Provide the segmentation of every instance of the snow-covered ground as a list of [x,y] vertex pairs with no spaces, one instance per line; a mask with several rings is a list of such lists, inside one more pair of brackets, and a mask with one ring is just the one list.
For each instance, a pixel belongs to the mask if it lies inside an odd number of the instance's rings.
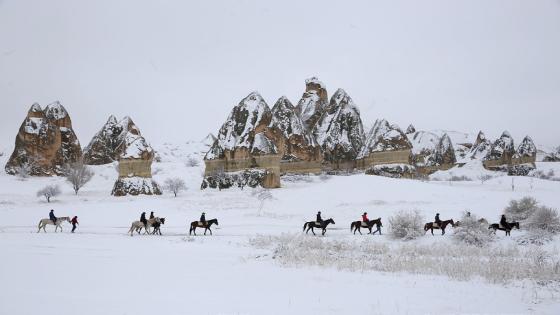
[[[492,283],[481,277],[460,281],[444,275],[373,271],[366,268],[340,268],[333,264],[285,264],[275,259],[272,248],[254,245],[261,237],[300,237],[303,222],[313,220],[316,212],[321,209],[324,218],[333,218],[336,223],[321,240],[351,244],[386,244],[393,248],[405,243],[388,237],[388,217],[397,211],[417,209],[430,222],[437,211],[443,219],[458,218],[465,209],[496,222],[509,200],[531,195],[544,205],[560,209],[560,182],[516,176],[514,192],[510,176],[497,176],[486,181],[446,181],[443,173],[433,174],[441,180],[422,181],[395,179],[364,175],[295,178],[286,176],[282,181],[283,188],[270,191],[274,199],[265,201],[261,210],[253,189],[199,190],[204,164],[192,168],[186,165],[189,156],[200,158],[206,147],[194,141],[180,145],[168,144],[154,146],[163,162],[153,164],[154,179],[162,184],[166,178],[182,177],[190,188],[175,198],[168,192],[161,196],[111,197],[110,192],[117,175],[114,165],[92,167],[97,174],[76,196],[62,178],[35,178],[22,180],[0,172],[0,278],[3,284],[0,290],[0,314],[143,314],[336,314],[355,313],[378,314],[459,313],[560,314],[560,292],[557,287],[542,287],[531,281],[515,281],[504,284]],[[162,236],[126,235],[131,222],[138,219],[143,210],[166,218]],[[75,234],[69,234],[70,226],[65,224],[63,233],[53,233],[53,226],[47,226],[48,233],[36,233],[38,220],[47,217],[50,208],[59,216],[79,216],[80,225]],[[349,227],[366,210],[371,218],[381,217],[384,223],[383,236],[351,235]],[[198,219],[202,211],[219,220],[213,236],[188,236],[187,223]],[[448,235],[426,236],[405,244],[422,246],[456,246],[450,229]],[[49,203],[34,195],[43,185],[58,183],[64,193]],[[515,237],[525,232],[514,230],[510,239],[500,233],[494,246],[516,246]],[[473,165],[461,170],[454,169],[448,172],[476,177],[482,171]],[[545,249],[557,258],[560,241],[557,237]],[[560,170],[556,163],[539,163],[539,168],[546,167]],[[0,165],[5,165],[9,152],[0,157]]]

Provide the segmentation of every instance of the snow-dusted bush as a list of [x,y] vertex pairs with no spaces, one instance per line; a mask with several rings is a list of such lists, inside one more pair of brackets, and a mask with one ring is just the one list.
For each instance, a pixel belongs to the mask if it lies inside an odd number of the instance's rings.
[[544,171],[540,170],[535,170],[529,174],[529,176],[545,180],[558,181],[560,181],[560,177],[556,177],[555,174],[554,170],[550,169],[549,170],[549,171],[545,173]]
[[534,211],[528,219],[525,224],[529,229],[533,231],[538,230],[548,233],[552,234],[556,234],[560,232],[560,218],[557,210],[549,207],[540,206]]
[[504,210],[504,212],[507,217],[509,221],[521,221],[525,220],[530,217],[533,212],[535,212],[538,206],[538,202],[532,197],[525,197],[519,200],[511,200],[508,206]]
[[487,181],[493,178],[493,176],[489,174],[483,174],[484,175],[480,175],[478,178],[481,182],[483,184]]
[[61,193],[60,189],[58,185],[48,185],[38,191],[37,193],[37,197],[45,197],[46,201],[50,203],[50,199],[57,196]]
[[332,176],[326,173],[322,173],[319,175],[319,179],[323,182],[324,182],[330,179],[331,177]]
[[450,177],[449,181],[472,181],[472,179],[464,175],[456,176],[458,175],[454,175]]
[[454,239],[458,241],[469,245],[480,246],[485,246],[493,240],[493,234],[489,233],[487,225],[481,224],[476,216],[471,214],[470,216],[464,214],[461,219],[459,225],[455,229],[453,236]]
[[169,178],[164,181],[164,189],[171,191],[174,195],[176,198],[178,193],[182,191],[187,189],[185,182],[185,181],[180,178]]
[[79,190],[88,182],[91,180],[94,175],[93,171],[89,169],[89,167],[81,162],[74,163],[65,165],[63,169],[63,173],[67,180],[71,185],[76,195],[77,195]]
[[200,162],[197,158],[191,156],[189,157],[188,157],[186,162],[185,163],[186,166],[189,167],[195,167],[199,166]]
[[408,240],[414,239],[420,236],[425,234],[423,227],[423,218],[420,214],[418,210],[408,211],[401,210],[394,215],[389,218],[390,230],[390,234],[393,238],[397,239]]

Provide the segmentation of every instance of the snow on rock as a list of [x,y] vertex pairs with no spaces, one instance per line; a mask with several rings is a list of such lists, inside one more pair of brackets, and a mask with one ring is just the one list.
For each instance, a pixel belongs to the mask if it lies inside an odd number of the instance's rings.
[[560,146],[559,146],[552,152],[546,153],[546,154],[543,158],[543,162],[560,162]]
[[263,181],[265,181],[265,177],[269,175],[267,170],[263,169],[247,169],[247,170],[232,172],[217,173],[205,176],[201,185],[201,189],[212,188],[225,189],[237,186],[237,187],[242,188],[246,186],[253,188],[261,186]]
[[16,138],[14,150],[10,158],[5,167],[5,171],[9,174],[16,174],[19,167],[27,164],[31,166],[31,170],[30,175],[43,176],[62,174],[62,166],[68,163],[72,163],[78,161],[82,156],[82,151],[79,141],[72,128],[72,123],[67,111],[59,102],[55,102],[45,107],[42,111],[40,104],[34,103],[30,108],[26,118],[21,125]]
[[223,158],[226,151],[235,151],[241,148],[245,149],[249,152],[262,152],[275,153],[276,149],[266,145],[272,141],[269,139],[262,139],[267,135],[261,135],[257,141],[257,147],[253,150],[256,134],[263,132],[271,122],[272,114],[270,109],[262,97],[258,92],[252,92],[233,108],[230,114],[220,129],[217,138],[205,157],[207,160]]
[[386,119],[376,120],[376,121],[371,129],[366,136],[364,145],[361,150],[358,156],[359,159],[367,157],[370,153],[375,152],[407,150],[412,148],[412,144],[407,137],[397,125],[390,125]]
[[325,111],[328,104],[328,96],[326,86],[315,77],[306,80],[306,89],[296,107],[296,109],[307,129],[312,130],[317,122]]
[[434,160],[434,164],[438,166],[443,165],[453,165],[456,161],[455,151],[450,137],[445,133],[441,138],[436,147],[435,151]]
[[261,132],[255,135],[253,143],[251,150],[251,154],[256,155],[276,154],[278,151],[276,146],[273,141],[270,140],[265,134]]
[[526,136],[518,147],[516,154],[516,156],[523,157],[531,157],[535,158],[537,153],[537,149],[532,139],[528,136]]
[[411,123],[407,128],[405,133],[408,135],[408,134],[412,134],[416,132],[416,129]]
[[201,140],[201,143],[208,147],[211,147],[217,139],[212,133],[209,133],[205,138]]
[[116,117],[111,114],[105,124],[97,134],[92,139],[88,145],[84,150],[84,160],[86,164],[94,165],[109,164],[122,158],[143,159],[152,159],[154,154],[153,150],[142,135],[139,129],[135,124],[130,117],[126,116],[121,121],[117,121]]
[[489,151],[483,160],[488,161],[500,161],[504,164],[510,164],[511,158],[515,153],[514,141],[508,131],[504,131],[500,137],[493,143]]
[[374,175],[395,178],[414,178],[416,174],[416,170],[414,166],[407,164],[395,163],[397,164],[382,164],[376,165],[366,169],[365,173],[369,175]]
[[332,163],[345,162],[355,160],[363,146],[364,140],[364,132],[359,110],[350,97],[343,89],[338,89],[332,97],[327,109],[320,119],[317,123],[313,131],[318,143],[322,147],[325,161]]
[[115,196],[138,195],[161,195],[162,193],[161,189],[155,181],[150,178],[140,177],[126,177],[122,178],[119,178],[115,183],[111,194]]
[[457,159],[451,138],[445,133],[441,136],[429,131],[418,131],[413,134],[407,135],[412,145],[412,162],[418,167],[437,167],[445,165],[451,165],[455,163]]

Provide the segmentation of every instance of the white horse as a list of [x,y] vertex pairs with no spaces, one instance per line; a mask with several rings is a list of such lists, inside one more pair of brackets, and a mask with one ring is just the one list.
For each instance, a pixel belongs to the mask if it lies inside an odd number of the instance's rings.
[[[133,221],[131,227],[128,232],[132,237],[133,235],[134,230],[135,231],[139,234],[140,234],[141,230],[145,227],[143,223],[140,221]],[[149,219],[147,220],[147,224],[145,233],[143,234],[150,233],[149,228],[151,228],[153,224],[157,222],[161,224],[161,221],[159,217],[154,217],[156,218]]]
[[57,222],[54,222],[50,219],[46,218],[39,221],[38,228],[38,233],[37,231],[38,234],[42,228],[46,234],[46,230],[45,227],[48,225],[55,225],[55,232],[57,232],[57,229],[60,228],[62,233],[62,228],[61,224],[66,221],[71,223],[70,217],[58,217],[56,221]]

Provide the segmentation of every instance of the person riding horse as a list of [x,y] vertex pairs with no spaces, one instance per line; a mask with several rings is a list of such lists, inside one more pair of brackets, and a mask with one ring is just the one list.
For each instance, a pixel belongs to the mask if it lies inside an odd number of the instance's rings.
[[316,218],[316,220],[317,224],[321,225],[323,222],[323,220],[321,216],[321,211],[318,211]]
[[53,220],[53,224],[56,224],[57,218],[54,214],[54,210],[52,208],[49,213],[49,218],[52,222]]
[[367,226],[369,221],[369,218],[367,216],[367,212],[364,212],[362,216],[362,220],[364,224],[365,222],[365,226]]
[[435,218],[434,222],[438,225],[436,226],[441,226],[441,222],[442,222],[439,217],[440,214],[438,213],[437,212]]
[[149,219],[154,219],[155,218],[153,210],[150,215]]
[[500,221],[500,225],[507,230],[510,230],[511,228],[509,224],[506,219],[506,218],[504,214],[502,214]]
[[205,227],[206,225],[205,213],[204,211],[201,215],[200,219],[199,221],[201,225]]
[[146,213],[144,212],[143,211],[140,218],[140,222],[144,223],[143,224],[145,229],[147,230],[147,224]]

